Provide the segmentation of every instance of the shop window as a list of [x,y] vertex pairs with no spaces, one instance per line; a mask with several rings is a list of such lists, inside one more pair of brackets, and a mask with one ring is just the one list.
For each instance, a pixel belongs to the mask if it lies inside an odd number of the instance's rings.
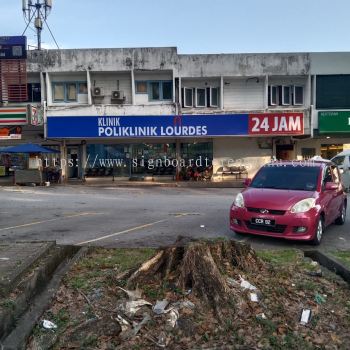
[[314,148],[302,148],[301,151],[303,160],[304,159],[309,159],[315,156],[316,154],[316,149]]
[[60,82],[58,83],[53,83],[52,87],[53,93],[53,101],[56,102],[69,102],[67,103],[75,102],[79,102],[78,97],[78,95],[87,95],[87,83],[85,82]]

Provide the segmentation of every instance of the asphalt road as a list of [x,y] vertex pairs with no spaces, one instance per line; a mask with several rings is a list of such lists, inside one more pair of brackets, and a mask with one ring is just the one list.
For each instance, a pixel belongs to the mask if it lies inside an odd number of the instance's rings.
[[[27,240],[55,240],[61,244],[88,244],[109,247],[163,246],[173,243],[179,235],[194,237],[231,237],[250,242],[255,248],[304,247],[311,247],[305,244],[264,237],[249,236],[237,237],[229,229],[228,217],[230,204],[238,190],[217,188],[176,188],[154,187],[131,188],[109,187],[92,187],[76,185],[74,186],[52,187],[0,187],[0,239],[4,241]],[[321,249],[337,248],[350,249],[350,215],[348,222],[343,226],[334,225],[328,228],[323,238]]]

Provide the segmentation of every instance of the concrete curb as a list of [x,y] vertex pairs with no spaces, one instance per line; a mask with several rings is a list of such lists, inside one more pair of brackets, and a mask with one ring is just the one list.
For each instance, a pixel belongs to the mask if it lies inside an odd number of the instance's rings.
[[[0,282],[0,296],[5,297],[10,291],[14,289],[18,282],[28,271],[33,265],[52,249],[55,247],[56,243],[52,241],[53,242],[47,242],[47,245],[43,246],[38,252],[29,259],[25,261],[25,263],[20,265],[19,267],[14,269],[9,276],[6,284]],[[24,242],[18,242],[21,243],[26,243]],[[36,243],[41,243],[40,241]]]
[[321,265],[325,267],[329,270],[342,277],[346,282],[350,283],[350,270],[345,266],[341,263],[323,252],[314,250],[308,250],[304,251],[304,256],[308,257],[316,261]]
[[3,344],[0,343],[0,349],[4,350],[25,349],[25,343],[38,319],[48,307],[64,275],[73,263],[83,255],[87,249],[70,246],[57,246],[58,250],[48,257],[34,274],[25,281],[21,287],[25,290],[15,301],[16,305],[15,310],[10,311],[2,315],[1,325],[2,323],[2,334]]

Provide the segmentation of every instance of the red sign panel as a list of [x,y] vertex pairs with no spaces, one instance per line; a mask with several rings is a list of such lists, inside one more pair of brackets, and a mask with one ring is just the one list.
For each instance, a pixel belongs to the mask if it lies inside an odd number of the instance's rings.
[[249,117],[249,131],[248,131],[250,135],[300,135],[304,134],[304,117],[303,113],[267,113],[263,114],[250,114]]

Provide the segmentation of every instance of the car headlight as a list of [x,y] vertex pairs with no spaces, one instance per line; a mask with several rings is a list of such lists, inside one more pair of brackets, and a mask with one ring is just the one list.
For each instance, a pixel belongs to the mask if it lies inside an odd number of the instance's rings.
[[292,207],[291,212],[294,213],[303,213],[308,211],[312,208],[315,207],[315,202],[316,202],[315,198],[306,198],[308,199],[304,199],[298,202]]
[[244,207],[244,199],[242,194],[240,192],[236,197],[234,201],[235,206],[242,208]]

